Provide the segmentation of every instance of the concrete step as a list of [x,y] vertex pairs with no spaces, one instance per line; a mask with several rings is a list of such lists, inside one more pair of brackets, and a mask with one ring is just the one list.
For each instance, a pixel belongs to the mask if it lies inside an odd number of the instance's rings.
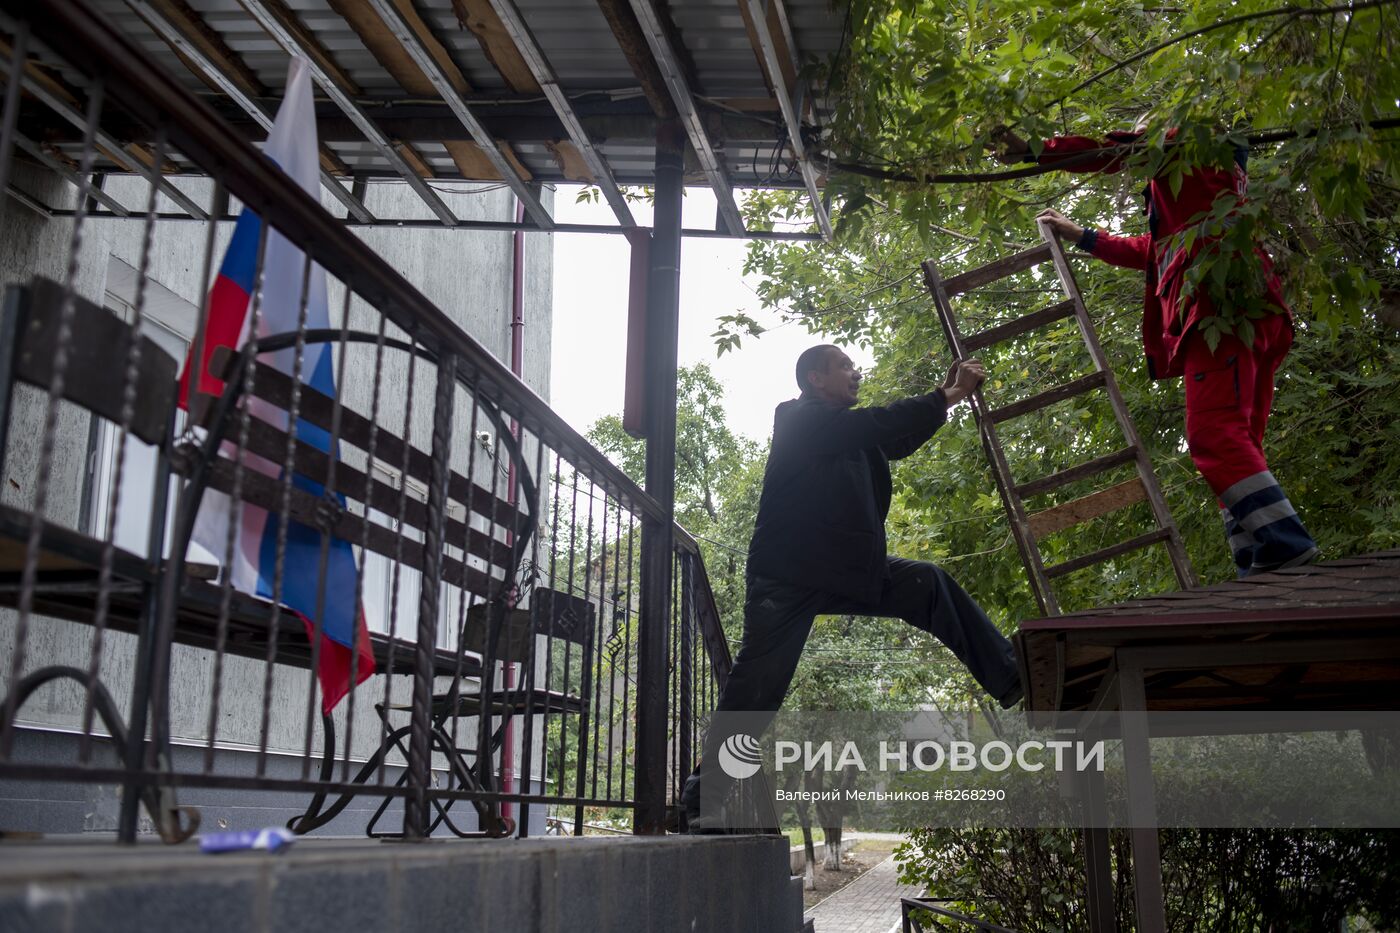
[[772,836],[719,836],[711,837],[641,837],[435,841],[415,844],[308,838],[278,856],[264,853],[201,854],[193,843],[170,847],[152,843],[126,848],[89,839],[0,842],[0,929],[53,931],[57,933],[158,933],[198,927],[211,933],[323,933],[327,930],[360,930],[393,933],[452,930],[456,933],[594,933],[713,933],[798,931],[802,929],[801,882],[791,880],[786,839]]

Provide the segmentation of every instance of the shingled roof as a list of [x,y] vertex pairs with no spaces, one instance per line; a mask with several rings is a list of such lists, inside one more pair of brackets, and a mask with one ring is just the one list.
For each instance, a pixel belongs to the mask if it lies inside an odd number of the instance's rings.
[[[1023,623],[1017,637],[1028,679],[1030,708],[1038,710],[1071,710],[1088,708],[1120,648],[1171,649],[1176,656],[1199,648],[1203,662],[1195,672],[1174,661],[1170,676],[1148,677],[1147,698],[1150,709],[1393,708],[1400,700],[1400,661],[1391,651],[1400,638],[1400,549],[1281,571],[1193,590],[1165,594]],[[1309,660],[1303,644],[1343,640],[1375,645],[1377,651],[1342,663],[1319,652],[1316,660]],[[1207,648],[1230,644],[1257,646],[1258,663],[1231,663],[1227,668],[1207,661]],[[1282,643],[1298,656],[1287,662],[1268,659]],[[1250,649],[1233,652],[1236,661],[1249,658]]]

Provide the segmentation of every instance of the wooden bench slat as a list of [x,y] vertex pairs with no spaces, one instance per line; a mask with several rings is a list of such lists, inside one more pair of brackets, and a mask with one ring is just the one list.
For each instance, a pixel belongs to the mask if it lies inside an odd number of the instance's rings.
[[[287,433],[257,418],[250,418],[247,450],[280,465],[284,462]],[[298,440],[295,444],[293,467],[297,474],[324,484],[330,459],[324,451]],[[490,562],[503,566],[510,556],[510,548],[502,542],[476,529],[471,529],[467,539],[469,552]],[[363,503],[365,499],[365,473],[340,460],[336,465],[336,490],[348,499]],[[397,488],[376,479],[371,482],[369,506],[385,515],[397,517],[400,504],[400,493]],[[427,516],[426,504],[413,496],[407,494],[403,499],[404,524],[419,531],[425,527]],[[444,538],[448,543],[460,546],[468,527],[463,522],[449,517],[444,517]]]
[[[374,522],[367,523],[360,517],[342,509],[327,530],[329,534],[358,545],[363,539],[366,549],[392,559],[397,555],[405,566],[417,568],[423,564],[423,545]],[[241,500],[278,513],[284,488],[277,479],[254,470],[244,470],[240,494]],[[442,580],[482,596],[491,596],[499,581],[484,572],[468,566],[464,562],[443,554],[442,559]],[[290,491],[289,517],[311,528],[318,528],[317,514],[318,498],[294,487]],[[234,463],[221,458],[209,470],[208,487],[232,495]]]
[[[448,478],[448,495],[471,510],[507,527],[525,522],[517,508],[459,473],[451,472]],[[254,376],[254,395],[284,410],[290,407],[292,389],[291,376],[259,361]],[[334,411],[334,400],[303,383],[300,390],[299,418],[330,432]],[[353,409],[342,405],[339,438],[363,451],[368,451],[371,422]],[[399,468],[405,467],[404,441],[382,426],[375,430],[375,456],[377,461]],[[409,445],[406,465],[408,476],[426,485],[431,479],[431,456]],[[230,376],[237,355],[224,346],[215,351],[210,369],[222,378]]]

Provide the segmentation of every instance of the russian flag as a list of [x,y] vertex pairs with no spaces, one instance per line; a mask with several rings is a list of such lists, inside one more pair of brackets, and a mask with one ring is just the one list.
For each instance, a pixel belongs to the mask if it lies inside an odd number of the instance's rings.
[[[357,684],[376,670],[364,614],[355,601],[358,571],[351,542],[331,538],[324,580],[320,573],[321,531],[289,519],[280,598],[283,605],[302,619],[310,639],[315,637],[317,609],[323,609],[318,667],[323,709],[328,714],[352,688],[352,664]],[[207,372],[216,347],[240,348],[249,338],[250,309],[263,224],[258,214],[243,208],[211,290],[203,357],[197,366],[188,358],[181,378],[180,405],[187,407],[191,372],[200,373],[198,391],[218,396],[224,384]],[[297,330],[303,286],[307,295],[306,328],[330,328],[325,271],[314,262],[304,284],[305,254],[273,228],[266,229],[263,292],[258,325],[259,338]],[[285,95],[263,152],[313,197],[319,197],[318,148],[309,68],[303,59],[292,59]],[[235,588],[267,598],[273,598],[279,516],[245,502],[229,574]],[[195,526],[194,541],[220,559],[225,553],[230,510],[227,496],[212,490],[205,494]],[[331,343],[306,344],[302,367],[302,382],[328,397],[336,396]],[[331,438],[326,431],[299,418],[295,433],[300,441],[330,453]],[[254,416],[287,429],[288,413],[255,399],[245,401]],[[281,479],[282,465],[245,452],[245,466]],[[293,371],[294,349],[259,357],[290,375]],[[312,478],[295,474],[292,485],[318,498],[325,493],[323,485]]]

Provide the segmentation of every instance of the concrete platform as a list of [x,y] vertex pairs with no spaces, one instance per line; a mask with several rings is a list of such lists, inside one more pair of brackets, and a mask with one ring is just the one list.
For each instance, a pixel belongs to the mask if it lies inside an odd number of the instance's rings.
[[787,841],[782,837],[567,838],[433,841],[415,844],[307,838],[285,853],[201,854],[192,842],[173,847],[152,843],[126,848],[88,838],[0,842],[0,933],[155,933],[193,929],[215,933],[280,933],[345,930],[379,933],[450,931],[457,933],[564,933],[568,931],[614,931],[660,933],[795,933],[802,928],[801,890],[791,885]]

